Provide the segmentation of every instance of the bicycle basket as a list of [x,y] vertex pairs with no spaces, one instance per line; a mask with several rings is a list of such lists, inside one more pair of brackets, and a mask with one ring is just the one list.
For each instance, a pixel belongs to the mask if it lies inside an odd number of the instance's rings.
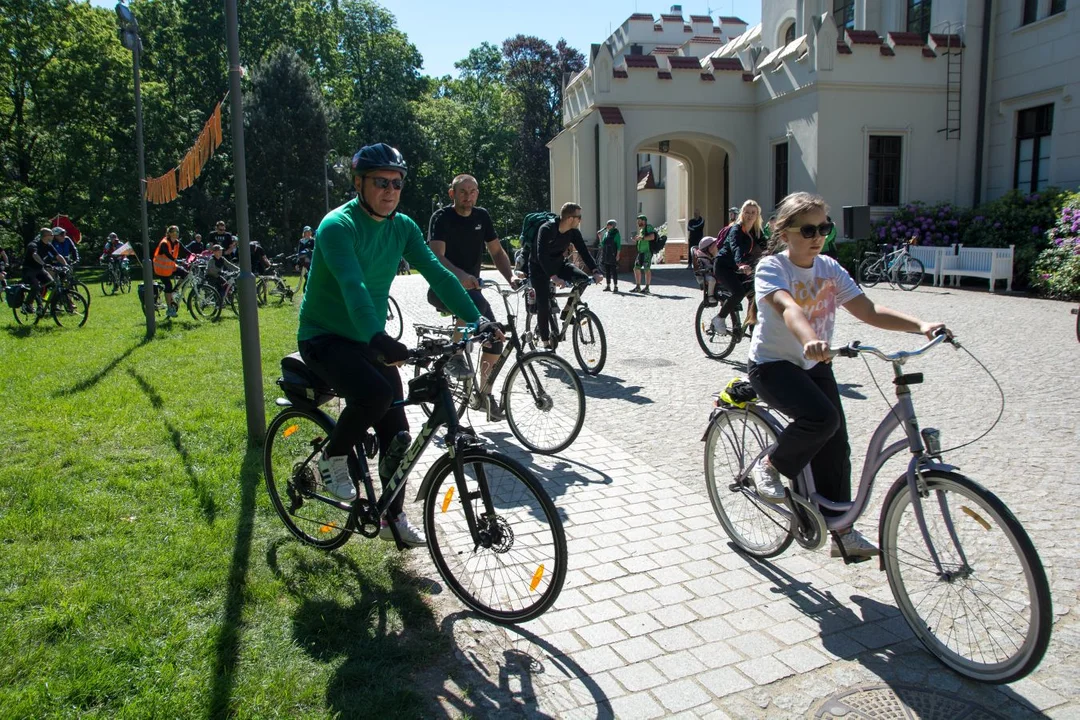
[[739,408],[744,408],[747,404],[758,400],[757,395],[752,385],[747,381],[741,378],[734,378],[728,384],[718,395],[719,400],[727,405]]
[[294,404],[320,406],[335,397],[334,391],[305,364],[299,353],[294,353],[283,358],[281,362],[282,376],[276,381],[288,400]]
[[16,309],[22,306],[25,300],[27,291],[30,290],[28,286],[21,284],[16,284],[5,287],[5,299],[9,308]]

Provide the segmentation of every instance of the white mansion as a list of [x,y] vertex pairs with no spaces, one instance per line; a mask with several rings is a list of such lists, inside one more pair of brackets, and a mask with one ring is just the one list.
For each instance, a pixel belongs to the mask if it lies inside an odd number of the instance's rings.
[[1015,188],[1030,192],[1048,185],[1080,186],[1080,111],[1073,96],[1080,90],[1080,7],[1068,7],[1080,0],[762,0],[762,23],[750,27],[736,17],[684,16],[678,4],[657,19],[648,14],[633,14],[602,44],[592,45],[587,69],[567,80],[562,111],[564,130],[549,143],[552,209],[571,199],[583,205],[585,237],[610,217],[629,229],[636,214],[644,211],[656,226],[666,221],[672,243],[685,239],[687,218],[699,207],[710,235],[724,225],[726,208],[754,197],[766,214],[788,191],[811,190],[825,196],[839,222],[843,205],[869,205],[875,217],[909,201],[948,202],[971,206]]

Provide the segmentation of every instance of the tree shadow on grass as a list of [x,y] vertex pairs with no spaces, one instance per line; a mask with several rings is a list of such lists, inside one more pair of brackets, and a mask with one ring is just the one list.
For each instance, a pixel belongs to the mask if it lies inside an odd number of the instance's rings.
[[428,584],[403,570],[395,559],[390,561],[388,588],[378,569],[364,568],[346,552],[328,553],[304,547],[285,537],[271,543],[267,552],[267,565],[298,603],[292,620],[292,633],[295,643],[319,663],[337,665],[326,691],[326,706],[332,716],[342,718],[420,717],[428,699],[414,681],[415,675],[447,655],[449,640],[440,633],[431,607],[423,598],[420,586]]
[[262,447],[248,446],[239,474],[240,486],[240,499],[234,545],[227,581],[225,602],[216,640],[213,677],[208,717],[215,718],[233,717],[238,713],[240,702],[231,698],[239,656],[243,609],[254,521],[255,501],[255,491],[261,475],[262,463]]
[[145,338],[139,342],[129,347],[99,370],[89,377],[82,380],[67,388],[59,389],[53,392],[53,398],[76,394],[88,390],[96,385],[132,354],[135,350],[150,342]]

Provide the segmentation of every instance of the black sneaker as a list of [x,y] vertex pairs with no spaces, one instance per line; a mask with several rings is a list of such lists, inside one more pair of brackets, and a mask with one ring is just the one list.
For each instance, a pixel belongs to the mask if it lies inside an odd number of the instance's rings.
[[488,394],[486,397],[486,409],[488,422],[496,422],[505,420],[505,413],[495,398],[493,394]]

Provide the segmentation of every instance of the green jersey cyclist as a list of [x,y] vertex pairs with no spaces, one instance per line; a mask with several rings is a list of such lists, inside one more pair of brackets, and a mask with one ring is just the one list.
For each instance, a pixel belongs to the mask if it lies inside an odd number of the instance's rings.
[[[415,221],[396,212],[407,171],[406,161],[397,149],[381,143],[362,147],[352,158],[352,179],[357,197],[329,213],[318,226],[305,295],[299,311],[298,345],[303,361],[345,400],[345,406],[326,445],[319,467],[322,482],[330,493],[348,502],[356,498],[356,487],[348,471],[347,454],[369,428],[374,428],[383,455],[394,437],[409,427],[403,407],[391,409],[392,402],[404,398],[398,367],[408,358],[409,349],[383,332],[390,288],[402,256],[421,273],[452,313],[468,322],[480,322],[479,312],[456,277],[439,262],[426,243]],[[402,541],[413,547],[425,544],[422,530],[411,524],[403,511],[405,492],[400,492],[386,515],[396,525]],[[385,520],[379,537],[392,541],[392,533]]]

